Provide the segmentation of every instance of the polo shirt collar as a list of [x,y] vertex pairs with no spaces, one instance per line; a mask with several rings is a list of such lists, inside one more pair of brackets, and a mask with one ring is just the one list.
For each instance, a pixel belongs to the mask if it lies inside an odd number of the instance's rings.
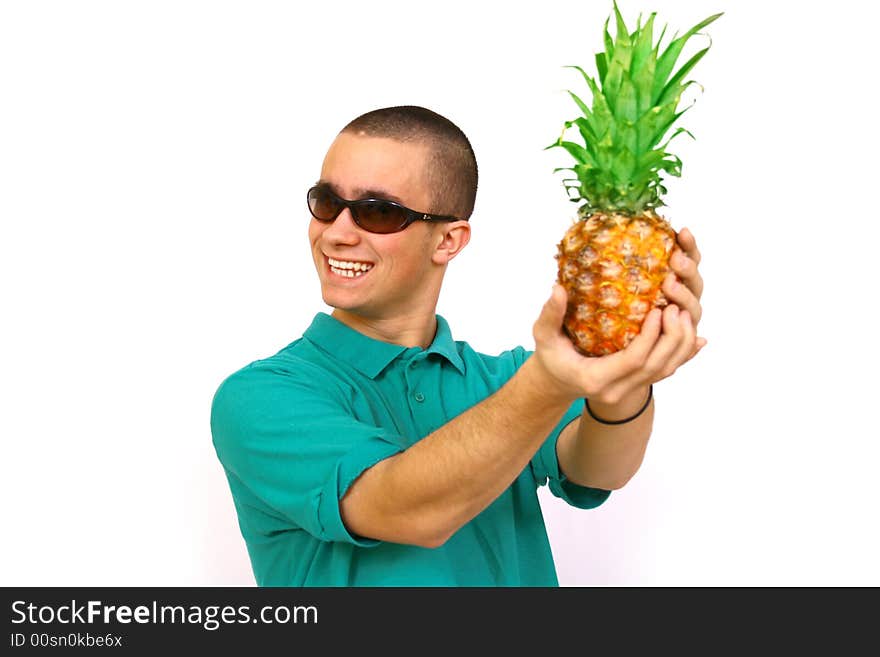
[[427,354],[435,353],[441,355],[463,375],[465,372],[464,362],[453,339],[450,328],[447,321],[441,315],[436,315],[437,323],[437,330],[433,341],[426,351]]
[[[304,333],[304,337],[339,359],[346,361],[368,377],[375,378],[396,358],[408,349],[404,346],[380,341],[364,335],[344,324],[326,313],[318,313],[309,327]],[[460,373],[464,374],[464,363],[454,343],[448,323],[440,316],[436,314],[437,330],[432,344],[424,352],[428,354],[435,353],[443,357],[453,365]]]

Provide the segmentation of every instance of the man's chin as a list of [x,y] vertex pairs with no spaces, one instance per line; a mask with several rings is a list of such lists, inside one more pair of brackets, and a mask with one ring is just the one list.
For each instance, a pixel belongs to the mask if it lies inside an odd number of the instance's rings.
[[347,298],[343,295],[331,293],[323,293],[323,302],[335,310],[359,315],[363,314],[364,306],[353,299]]

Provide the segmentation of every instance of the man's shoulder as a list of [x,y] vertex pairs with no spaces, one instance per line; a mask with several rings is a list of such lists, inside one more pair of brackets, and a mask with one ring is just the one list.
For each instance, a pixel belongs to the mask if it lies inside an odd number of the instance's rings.
[[250,386],[275,380],[290,383],[300,382],[305,383],[320,383],[327,375],[327,370],[320,364],[320,356],[309,342],[301,337],[295,340],[275,353],[252,361],[229,374],[220,384],[220,388],[235,386]]
[[479,351],[465,341],[455,341],[456,347],[468,369],[476,367],[490,371],[509,372],[517,370],[532,353],[521,346],[517,346],[494,353],[486,353],[490,350]]

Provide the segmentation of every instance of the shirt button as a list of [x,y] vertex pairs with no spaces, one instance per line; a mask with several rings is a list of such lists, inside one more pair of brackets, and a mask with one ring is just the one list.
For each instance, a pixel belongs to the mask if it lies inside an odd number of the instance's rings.
[[425,396],[420,392],[416,392],[414,395],[414,399],[418,402],[422,403],[425,399]]

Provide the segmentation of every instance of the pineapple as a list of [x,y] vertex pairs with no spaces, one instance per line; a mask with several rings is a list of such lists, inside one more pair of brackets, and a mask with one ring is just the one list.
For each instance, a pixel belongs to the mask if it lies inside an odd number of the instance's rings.
[[[683,79],[710,48],[699,51],[673,74],[674,65],[689,38],[722,15],[717,13],[701,22],[659,52],[665,28],[654,46],[652,33],[655,13],[629,33],[615,1],[616,36],[612,41],[606,20],[604,34],[605,50],[596,55],[598,83],[580,67],[572,66],[583,76],[592,94],[591,108],[572,92],[568,92],[584,115],[566,123],[558,140],[547,148],[562,147],[575,159],[574,167],[554,169],[575,173],[563,182],[570,199],[579,204],[577,222],[569,228],[558,246],[558,281],[569,293],[564,328],[578,350],[587,356],[599,356],[622,350],[638,334],[644,318],[652,308],[668,305],[660,286],[670,271],[669,260],[676,242],[676,233],[668,221],[656,213],[665,192],[660,172],[680,177],[681,160],[665,150],[671,139],[687,130],[679,127],[664,141],[665,136],[685,110],[677,110],[682,93],[692,82]],[[585,145],[563,139],[571,126],[576,126]]]

